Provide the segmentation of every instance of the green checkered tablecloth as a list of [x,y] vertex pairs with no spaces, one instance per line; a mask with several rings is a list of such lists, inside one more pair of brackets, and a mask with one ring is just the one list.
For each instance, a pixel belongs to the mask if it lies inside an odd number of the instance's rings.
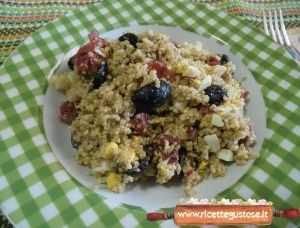
[[[223,12],[206,6],[185,1],[148,0],[144,1],[133,0],[113,1],[106,0],[102,3],[97,4],[74,11],[54,22],[47,25],[25,40],[5,62],[0,69],[0,154],[0,205],[4,213],[19,227],[61,227],[65,225],[72,227],[165,227],[165,223],[150,223],[145,218],[145,211],[141,208],[125,205],[103,198],[80,185],[69,176],[56,159],[51,151],[43,132],[42,119],[43,94],[47,86],[45,77],[60,55],[75,46],[82,44],[91,30],[96,30],[102,32],[133,23],[147,24],[155,21],[164,24],[174,24],[199,33],[210,33],[228,42],[233,53],[239,55],[261,86],[267,110],[267,134],[259,157],[251,169],[239,182],[218,196],[220,197],[237,198],[263,198],[273,201],[276,208],[300,207],[300,161],[299,144],[300,128],[299,124],[300,112],[300,68],[285,51],[256,29],[238,18],[229,16]],[[289,221],[282,219],[274,219],[273,227],[300,227],[300,220]]]
[[[4,1],[2,0],[0,6],[0,65],[8,55],[26,38],[34,31],[51,21],[63,15],[71,10],[91,4],[94,4],[102,0],[45,0],[41,1],[31,0],[10,0]],[[266,9],[281,8],[283,13],[285,23],[290,29],[300,25],[300,0],[185,0],[187,1],[197,3],[207,3],[223,10],[233,15],[237,15],[251,23],[258,25],[261,24],[262,18],[261,19],[262,9]]]

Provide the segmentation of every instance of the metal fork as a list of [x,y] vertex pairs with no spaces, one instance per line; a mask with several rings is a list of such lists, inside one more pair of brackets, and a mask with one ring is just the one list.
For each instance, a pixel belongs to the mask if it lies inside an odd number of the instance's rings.
[[278,10],[276,9],[273,10],[268,10],[266,13],[264,9],[263,12],[263,21],[265,33],[269,36],[271,36],[274,41],[284,46],[293,58],[300,62],[300,54],[298,50],[294,47],[292,46],[288,36],[287,33],[281,9]]

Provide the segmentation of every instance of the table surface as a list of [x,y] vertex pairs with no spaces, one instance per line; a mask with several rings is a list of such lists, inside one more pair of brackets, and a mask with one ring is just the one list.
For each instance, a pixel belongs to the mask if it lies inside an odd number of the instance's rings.
[[[27,37],[32,33],[49,22],[63,15],[69,11],[83,6],[100,2],[106,0],[25,0],[8,0],[4,1],[1,1],[0,12],[0,65],[10,53]],[[239,16],[249,21],[248,23],[261,24],[262,9],[282,8],[284,17],[286,25],[290,28],[294,28],[300,25],[300,0],[290,0],[286,1],[278,0],[201,0],[185,0],[195,2],[195,4],[200,3],[208,3],[224,10],[233,15]],[[299,39],[296,38],[292,41],[294,42]]]

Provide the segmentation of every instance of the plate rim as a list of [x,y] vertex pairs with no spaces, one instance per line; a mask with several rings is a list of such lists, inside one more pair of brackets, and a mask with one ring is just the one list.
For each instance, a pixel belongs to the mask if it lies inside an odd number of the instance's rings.
[[[199,41],[205,45],[214,45],[213,49],[218,49],[218,52],[222,52],[221,48],[225,49],[225,53],[234,56],[235,61],[239,61],[234,65],[240,68],[239,73],[243,72],[243,78],[250,78],[251,83],[255,84],[254,91],[260,94],[256,97],[259,99],[258,103],[261,103],[262,126],[256,126],[253,128],[258,128],[262,131],[261,135],[263,139],[259,138],[259,142],[255,149],[258,156],[254,159],[247,162],[247,164],[241,167],[236,165],[230,166],[226,172],[226,178],[221,180],[221,179],[212,178],[211,176],[207,179],[199,183],[195,189],[207,188],[208,183],[215,184],[214,189],[217,188],[216,193],[209,192],[209,195],[218,195],[230,188],[237,183],[250,171],[255,162],[259,157],[265,136],[266,128],[266,109],[260,85],[256,81],[252,73],[242,61],[241,58],[232,52],[230,46],[224,43],[220,43],[219,39],[216,40],[216,37],[208,37],[199,33],[184,30],[180,26],[176,26],[151,24],[143,25],[138,24],[133,26],[126,26],[115,28],[109,31],[105,31],[102,35],[104,38],[109,36],[112,40],[117,39],[111,37],[116,35],[115,33],[130,31],[139,32],[151,30],[156,31],[165,32],[170,38],[172,41],[172,37],[168,34],[178,30],[178,33],[182,33],[189,37],[188,40],[192,36],[199,37]],[[131,194],[125,191],[117,194],[112,193],[104,188],[96,189],[96,183],[90,183],[84,179],[90,177],[77,177],[75,174],[74,166],[69,163],[67,158],[63,159],[63,153],[55,150],[59,147],[58,143],[54,143],[55,139],[53,137],[57,131],[53,129],[51,124],[48,123],[47,118],[52,118],[52,109],[47,106],[42,106],[43,112],[42,117],[43,119],[44,133],[49,145],[56,157],[63,167],[71,177],[85,187],[97,193],[101,197],[109,199],[113,197],[122,201],[127,194]],[[58,94],[55,89],[48,87],[46,92],[44,95],[45,103],[52,101],[53,97],[48,94]],[[65,54],[64,59],[65,60],[62,71],[58,70],[59,73],[63,72],[67,65],[66,60],[73,55],[74,50],[78,50],[79,46],[75,46]],[[143,205],[137,201],[132,205],[147,209],[159,209],[163,207],[160,206],[155,207],[153,206]],[[232,178],[233,169],[237,169],[241,170],[242,174],[239,174],[237,178],[234,174]],[[76,167],[82,170],[77,173],[82,173],[88,170],[84,168],[77,164]],[[246,111],[245,118],[250,118],[251,125],[254,126],[253,120]],[[128,199],[123,202],[119,202],[122,204],[130,204]],[[222,185],[222,181],[231,183],[225,186]],[[222,189],[220,191],[217,187],[219,184]],[[201,197],[206,197],[206,195],[201,194]],[[67,67],[67,72],[71,72]],[[253,95],[253,90],[249,92]],[[166,191],[163,186],[162,191]],[[211,48],[205,49],[211,51]],[[161,187],[159,184],[155,187]],[[238,78],[237,80],[243,84]],[[248,103],[245,107],[249,107]],[[163,208],[168,207],[164,205]],[[183,184],[179,187],[182,188]],[[114,35],[110,35],[112,32]],[[213,44],[208,44],[209,42]],[[190,42],[194,43],[195,41]]]

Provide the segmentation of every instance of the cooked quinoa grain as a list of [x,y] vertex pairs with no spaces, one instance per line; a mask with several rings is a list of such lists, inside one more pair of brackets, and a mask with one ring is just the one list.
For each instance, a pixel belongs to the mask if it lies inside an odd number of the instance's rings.
[[186,194],[191,194],[194,186],[209,176],[220,177],[226,175],[226,166],[235,163],[242,166],[253,157],[252,147],[256,140],[248,119],[244,115],[244,108],[249,97],[248,93],[233,76],[234,68],[228,57],[220,56],[203,49],[200,43],[193,44],[189,43],[175,44],[167,35],[150,31],[138,35],[134,34],[118,40],[106,41],[92,33],[90,40],[73,58],[74,71],[57,75],[50,80],[50,84],[65,94],[67,101],[73,102],[76,108],[76,117],[70,125],[72,137],[72,141],[76,142],[78,163],[91,169],[99,183],[105,183],[109,190],[117,192],[123,191],[127,183],[139,181],[141,179],[154,178],[158,184],[168,183],[176,177],[183,178]]

